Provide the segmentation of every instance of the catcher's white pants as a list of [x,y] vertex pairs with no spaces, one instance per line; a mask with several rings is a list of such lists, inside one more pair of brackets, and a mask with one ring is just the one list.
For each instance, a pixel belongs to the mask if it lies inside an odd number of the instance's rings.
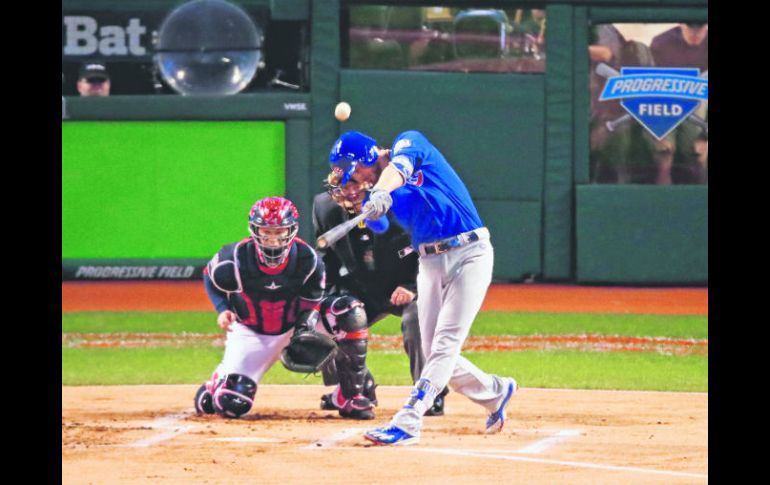
[[258,384],[262,376],[279,360],[282,349],[287,346],[293,333],[293,329],[279,335],[261,335],[250,330],[244,325],[240,323],[233,323],[230,331],[226,333],[225,350],[223,358],[215,372],[220,376],[231,373],[236,373],[248,376]]
[[[450,388],[484,407],[490,413],[496,411],[506,391],[505,382],[498,376],[485,373],[468,360],[460,355],[461,348],[468,335],[472,324],[482,304],[492,277],[494,250],[487,236],[476,242],[439,254],[420,256],[417,283],[419,321],[423,348],[427,360],[420,378],[429,380],[435,391],[439,392],[448,384]],[[413,435],[419,435],[424,409],[431,408],[435,394],[426,393],[424,405],[416,407],[404,407],[391,419],[391,425],[397,426]]]

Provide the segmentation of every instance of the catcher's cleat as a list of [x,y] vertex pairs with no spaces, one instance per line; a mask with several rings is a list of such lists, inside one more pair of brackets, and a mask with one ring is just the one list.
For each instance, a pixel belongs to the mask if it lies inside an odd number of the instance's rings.
[[497,410],[489,415],[486,421],[486,433],[495,433],[501,431],[504,425],[505,419],[505,410],[512,396],[518,389],[518,383],[512,378],[503,379],[507,382],[507,389],[502,401]]
[[[337,410],[344,406],[345,402],[340,392],[340,388],[338,385],[333,392],[322,395],[320,399],[320,410]],[[378,405],[378,401],[375,396],[375,388],[378,386],[372,382],[371,385],[365,385],[363,395],[368,398],[372,405],[376,407]],[[335,398],[339,401],[335,405]]]
[[375,415],[373,409],[355,410],[347,411],[340,409],[339,413],[341,417],[349,419],[362,420],[370,420],[375,419]]
[[340,415],[345,418],[364,420],[368,420],[376,418],[373,410],[375,405],[367,398],[360,394],[350,399],[345,401],[344,405],[338,411]]
[[338,410],[344,407],[346,403],[346,400],[342,394],[340,386],[338,386],[330,393],[322,395],[321,400],[320,406],[322,410]]
[[336,410],[338,409],[334,404],[332,400],[332,393],[328,393],[321,396],[320,409],[325,410]]
[[340,416],[344,418],[363,420],[367,420],[374,419],[375,415],[373,410],[376,404],[366,397],[360,394],[350,399],[345,399],[338,387],[331,393],[322,395],[320,406],[322,410],[337,410]]
[[409,445],[416,444],[419,440],[419,436],[414,436],[399,428],[394,426],[390,426],[388,427],[377,428],[367,431],[364,436],[364,437],[376,445]]

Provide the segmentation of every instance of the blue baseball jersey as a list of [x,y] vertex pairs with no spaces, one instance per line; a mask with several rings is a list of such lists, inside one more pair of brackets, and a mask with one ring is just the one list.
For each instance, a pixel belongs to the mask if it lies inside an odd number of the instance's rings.
[[483,224],[466,187],[441,153],[419,131],[406,131],[397,136],[391,148],[391,165],[405,177],[406,184],[392,192],[393,204],[391,209],[399,222],[412,236],[412,244],[416,249],[421,243],[433,242],[482,227]]

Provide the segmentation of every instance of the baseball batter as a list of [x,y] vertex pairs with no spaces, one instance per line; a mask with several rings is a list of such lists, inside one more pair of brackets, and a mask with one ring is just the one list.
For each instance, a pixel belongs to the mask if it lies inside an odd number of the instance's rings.
[[484,407],[487,411],[486,432],[498,432],[503,428],[506,406],[518,387],[515,379],[487,374],[459,354],[491,281],[494,255],[488,229],[484,227],[467,189],[441,153],[418,131],[406,131],[397,136],[389,150],[378,146],[376,140],[362,133],[353,131],[345,133],[336,140],[330,154],[331,169],[339,171],[344,185],[349,180],[373,184],[363,211],[373,210],[371,228],[377,227],[377,220],[391,209],[398,221],[412,236],[412,245],[419,253],[419,271],[417,279],[419,323],[426,362],[420,377],[402,408],[386,426],[368,431],[364,437],[378,445],[405,445],[419,442],[423,414],[430,408],[439,391],[448,384],[452,389]]

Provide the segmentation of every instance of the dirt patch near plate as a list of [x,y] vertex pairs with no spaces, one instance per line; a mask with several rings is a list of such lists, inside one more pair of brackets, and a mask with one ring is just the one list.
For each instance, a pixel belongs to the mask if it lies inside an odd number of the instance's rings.
[[318,397],[331,388],[313,385],[291,386],[260,385],[253,411],[243,419],[228,420],[213,416],[194,416],[192,406],[195,385],[62,387],[62,484],[165,485],[256,483],[269,484],[354,482],[385,484],[414,482],[455,484],[508,482],[533,484],[654,483],[706,483],[708,471],[708,395],[703,393],[522,389],[512,399],[502,434],[483,435],[484,409],[455,393],[448,394],[445,417],[426,417],[421,442],[411,447],[372,447],[361,437],[364,429],[385,424],[407,396],[408,387],[378,386],[380,404],[376,421],[351,421],[317,408]]

